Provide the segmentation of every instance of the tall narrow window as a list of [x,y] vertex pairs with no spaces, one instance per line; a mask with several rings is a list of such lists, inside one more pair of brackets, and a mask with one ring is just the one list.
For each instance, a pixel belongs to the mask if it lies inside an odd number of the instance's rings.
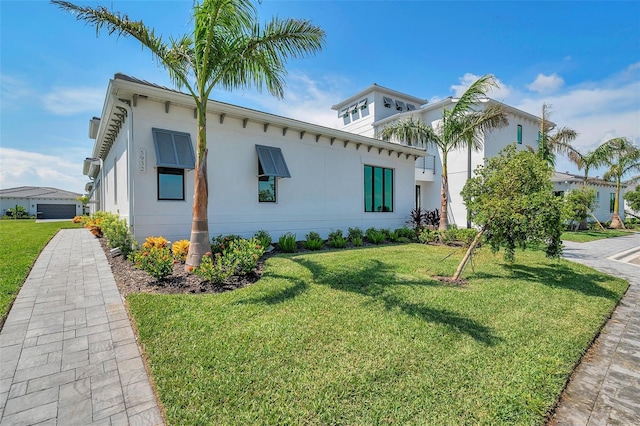
[[615,193],[610,193],[610,213],[613,213],[615,210]]
[[114,196],[114,204],[117,204],[117,189],[118,185],[117,170],[117,158],[114,158],[113,166],[114,186],[113,190]]
[[291,176],[286,163],[284,157],[280,148],[258,145],[256,145],[256,150],[258,157],[258,202],[276,202],[277,182],[277,178],[290,178]]
[[393,212],[393,169],[371,166],[364,166],[364,194],[365,212]]
[[417,209],[421,209],[421,189],[420,185],[415,185],[415,208]]
[[185,200],[184,191],[184,169],[158,167],[158,200]]
[[518,144],[522,144],[522,125],[517,125],[517,142]]

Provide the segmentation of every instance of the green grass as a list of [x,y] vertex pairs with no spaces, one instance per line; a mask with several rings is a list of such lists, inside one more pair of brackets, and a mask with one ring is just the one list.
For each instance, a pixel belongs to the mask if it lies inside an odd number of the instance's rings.
[[69,222],[53,222],[35,223],[35,220],[1,220],[0,225],[0,325],[4,322],[9,309],[37,257],[46,244],[59,229],[66,228],[77,228],[81,225]]
[[449,286],[432,279],[432,275],[451,275],[462,252],[447,258],[453,249],[413,244],[306,254],[283,255],[269,259],[261,281],[238,291],[214,295],[130,295],[129,301],[169,425],[245,424],[540,424],[554,404],[576,362],[626,289],[627,283],[567,261],[549,261],[539,252],[518,252],[516,264],[506,264],[487,250],[478,252],[468,286]]
[[594,241],[602,239],[624,236],[629,234],[629,232],[620,230],[607,229],[606,231],[596,230],[574,231],[567,231],[563,232],[561,236],[562,240],[566,240],[580,243]]

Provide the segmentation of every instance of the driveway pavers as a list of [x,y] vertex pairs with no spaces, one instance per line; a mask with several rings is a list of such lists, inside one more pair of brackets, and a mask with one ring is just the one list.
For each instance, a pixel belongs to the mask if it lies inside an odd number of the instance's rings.
[[36,424],[79,425],[163,425],[164,421],[152,388],[125,308],[104,253],[97,239],[84,229],[60,230],[48,244],[38,258],[17,297],[0,334],[0,425],[32,425]]

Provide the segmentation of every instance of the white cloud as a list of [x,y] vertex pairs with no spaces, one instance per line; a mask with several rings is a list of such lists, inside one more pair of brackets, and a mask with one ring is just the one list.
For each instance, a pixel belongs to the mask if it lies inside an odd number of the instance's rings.
[[554,92],[560,88],[564,85],[564,79],[555,73],[550,75],[546,75],[539,73],[536,78],[532,83],[527,86],[530,91],[541,93],[550,93]]
[[83,193],[85,184],[88,180],[82,174],[82,161],[70,161],[69,158],[84,158],[80,155],[66,155],[62,156],[39,153],[10,148],[0,147],[0,188],[7,188],[23,186],[43,186]]
[[43,105],[45,109],[54,114],[59,115],[71,115],[81,113],[101,111],[103,104],[105,94],[103,89],[87,87],[78,87],[76,88],[55,88],[50,92],[43,96]]
[[[481,76],[470,73],[466,73],[461,77],[459,78],[460,84],[450,86],[450,90],[454,92],[454,97],[460,97],[474,82],[478,80]],[[512,88],[496,78],[497,88],[490,89],[487,95],[492,98],[501,101],[509,97],[512,91]]]
[[0,74],[0,104],[2,109],[15,109],[24,102],[24,99],[28,99],[34,94],[34,90],[29,87],[28,83],[18,78],[4,74]]

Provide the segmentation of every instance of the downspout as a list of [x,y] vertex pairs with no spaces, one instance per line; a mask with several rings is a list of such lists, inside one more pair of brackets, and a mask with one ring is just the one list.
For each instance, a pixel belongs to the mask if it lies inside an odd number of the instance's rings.
[[124,100],[119,99],[118,105],[126,109],[128,122],[127,126],[128,130],[126,151],[127,153],[127,177],[128,187],[127,196],[128,206],[129,228],[132,234],[134,234],[134,227],[135,223],[134,216],[134,202],[135,198],[133,193],[134,189],[133,168],[132,164],[134,156],[132,150],[134,148],[133,137],[133,110],[129,103],[122,101]]

